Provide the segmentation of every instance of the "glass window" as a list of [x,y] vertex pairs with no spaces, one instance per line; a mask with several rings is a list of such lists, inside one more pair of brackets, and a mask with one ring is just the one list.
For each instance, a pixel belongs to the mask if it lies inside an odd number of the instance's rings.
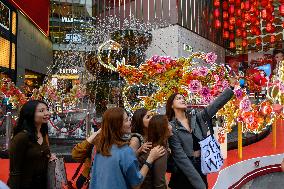
[[6,6],[0,1],[0,26],[4,27],[5,29],[9,30],[10,26],[9,28],[10,22],[10,11],[8,7]]
[[7,40],[1,37],[0,38],[0,67],[2,67],[9,68],[9,64],[10,52],[10,41]]

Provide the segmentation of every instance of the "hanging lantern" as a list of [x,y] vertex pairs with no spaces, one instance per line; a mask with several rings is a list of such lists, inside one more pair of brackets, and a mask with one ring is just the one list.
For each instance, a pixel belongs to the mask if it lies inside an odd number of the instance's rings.
[[242,42],[242,46],[245,47],[249,44],[248,43],[246,39],[243,39]]
[[268,0],[261,0],[260,4],[264,9],[268,4]]
[[250,2],[247,0],[244,5],[244,7],[247,11],[250,10]]
[[246,23],[244,22],[243,21],[241,26],[242,28],[246,28]]
[[214,12],[214,17],[217,18],[220,16],[220,12],[219,9],[215,9]]
[[241,29],[237,28],[239,29],[236,29],[236,36],[239,37],[243,34],[242,33]]
[[235,4],[236,6],[240,6],[241,4],[241,0],[235,0]]
[[235,2],[235,0],[229,0],[229,4],[234,4]]
[[239,18],[240,17],[242,13],[241,9],[236,9],[236,14]]
[[224,1],[222,5],[224,10],[228,10],[228,2],[226,1]]
[[224,29],[228,29],[229,27],[229,23],[226,21],[224,21],[223,24]]
[[236,25],[239,27],[241,27],[242,23],[243,22],[239,19],[236,20]]
[[281,4],[279,7],[279,11],[282,16],[284,16],[284,4]]
[[234,30],[234,25],[229,25],[229,30],[232,31]]
[[234,33],[230,33],[229,35],[229,39],[232,40],[236,39],[235,38]]
[[235,17],[230,17],[229,22],[232,26],[233,25],[235,24]]
[[229,31],[224,31],[223,33],[223,37],[224,39],[228,39],[229,37]]
[[256,20],[254,24],[257,26],[261,25],[260,24],[260,21],[258,20]]
[[262,33],[261,32],[260,28],[257,28],[256,33],[257,37],[258,36]]
[[261,45],[262,42],[261,37],[257,37],[256,40],[256,45]]
[[215,8],[220,7],[220,0],[214,0],[214,6],[217,7]]
[[257,27],[256,26],[252,26],[251,29],[251,34],[254,35],[256,34]]
[[220,27],[221,29],[221,21],[217,19],[216,21],[215,19],[215,28],[219,29]]
[[247,31],[244,30],[242,33],[242,37],[245,38],[247,37]]
[[230,46],[231,49],[234,49],[236,46],[234,41],[231,41],[229,46]]
[[271,35],[270,37],[270,41],[271,43],[275,43],[276,39],[275,35]]
[[229,14],[233,15],[235,11],[234,6],[235,5],[230,5],[229,10]]
[[226,20],[227,20],[229,16],[227,11],[223,11],[223,19]]
[[256,22],[257,18],[255,15],[251,15],[250,18],[250,23],[254,24]]
[[244,2],[241,2],[241,9],[243,10],[245,6]]
[[272,15],[271,16],[270,15],[268,19],[270,22],[274,22],[275,18],[276,17]]

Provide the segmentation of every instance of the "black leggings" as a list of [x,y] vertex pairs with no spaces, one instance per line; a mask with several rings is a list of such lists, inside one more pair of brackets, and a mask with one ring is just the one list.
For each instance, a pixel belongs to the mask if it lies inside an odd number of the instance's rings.
[[[179,168],[176,173],[172,173],[171,178],[169,183],[169,187],[172,189],[195,189],[195,188],[190,182],[185,175]],[[206,185],[206,189],[207,187],[208,189],[207,176],[202,173],[201,168],[201,162],[200,158],[190,158],[191,161],[195,168],[198,172],[203,180],[203,181]]]

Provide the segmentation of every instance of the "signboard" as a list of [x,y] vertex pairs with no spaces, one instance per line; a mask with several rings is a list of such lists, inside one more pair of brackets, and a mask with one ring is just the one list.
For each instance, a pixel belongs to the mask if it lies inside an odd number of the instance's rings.
[[48,0],[8,0],[10,3],[22,12],[24,13],[24,15],[28,17],[37,27],[39,29],[47,36],[48,36],[49,32],[49,17],[50,1]]
[[0,26],[1,26],[6,29],[9,30],[10,26],[9,28],[10,24],[10,9],[6,6],[0,1]]

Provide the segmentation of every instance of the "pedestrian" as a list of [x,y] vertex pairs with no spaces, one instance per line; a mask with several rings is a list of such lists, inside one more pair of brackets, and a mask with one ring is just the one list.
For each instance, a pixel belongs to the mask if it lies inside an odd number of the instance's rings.
[[224,90],[224,91],[212,104],[208,105],[205,109],[201,111],[191,115],[187,110],[187,104],[183,95],[176,93],[170,96],[167,101],[166,108],[166,114],[173,128],[173,135],[169,139],[169,143],[173,159],[177,167],[177,171],[172,173],[170,182],[169,183],[169,187],[172,189],[204,189],[208,187],[207,181],[207,177],[201,171],[201,149],[199,143],[206,135],[207,137],[208,128],[206,123],[208,119],[212,118],[217,112],[221,108],[231,99],[234,93],[232,89],[235,84],[235,81],[232,81],[232,87]]
[[14,129],[13,137],[11,141],[9,150],[10,166],[10,172],[8,182],[9,187],[12,189],[46,189],[47,185],[47,173],[48,161],[55,159],[55,156],[51,154],[47,141],[47,136],[48,130],[47,125],[50,115],[47,104],[45,102],[37,100],[32,100],[24,104],[20,111],[20,113],[17,125]]
[[139,171],[138,161],[134,152],[132,148],[128,146],[128,142],[123,139],[123,135],[131,132],[130,120],[123,108],[116,107],[108,109],[103,115],[101,131],[95,144],[96,148],[96,153],[93,164],[91,173],[91,177],[90,188],[95,189],[122,189],[139,188],[143,181],[147,173],[151,167],[153,162],[157,159],[165,154],[164,148],[160,146],[157,146],[151,150],[149,155],[146,161],[141,169]]

